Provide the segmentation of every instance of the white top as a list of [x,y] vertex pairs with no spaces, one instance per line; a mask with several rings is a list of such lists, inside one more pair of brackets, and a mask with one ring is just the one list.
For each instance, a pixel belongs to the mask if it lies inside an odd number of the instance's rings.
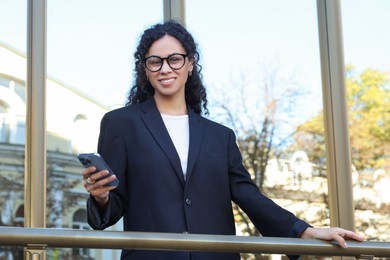
[[189,140],[189,126],[188,115],[183,115],[175,116],[162,114],[162,118],[169,133],[180,159],[181,163],[182,170],[184,175],[184,179],[186,179],[187,164],[188,160]]

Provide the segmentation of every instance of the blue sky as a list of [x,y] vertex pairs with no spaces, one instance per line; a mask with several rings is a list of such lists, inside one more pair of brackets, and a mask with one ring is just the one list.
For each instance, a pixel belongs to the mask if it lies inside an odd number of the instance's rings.
[[[201,52],[204,76],[205,81],[211,93],[214,85],[229,85],[232,76],[241,74],[256,75],[254,68],[266,67],[268,62],[277,63],[279,72],[285,75],[290,75],[304,87],[311,91],[316,100],[320,100],[320,76],[316,4],[315,0],[262,0],[228,1],[188,0],[186,4],[187,10],[187,25],[197,41]],[[101,103],[110,106],[123,104],[132,79],[132,56],[140,33],[148,26],[162,19],[162,0],[137,1],[133,0],[114,0],[109,2],[101,0],[48,0],[47,70],[48,74],[86,93]],[[390,72],[390,34],[388,30],[390,26],[390,0],[342,0],[345,55],[346,63],[355,65],[357,69],[372,68]],[[26,52],[26,0],[0,0],[0,41]]]

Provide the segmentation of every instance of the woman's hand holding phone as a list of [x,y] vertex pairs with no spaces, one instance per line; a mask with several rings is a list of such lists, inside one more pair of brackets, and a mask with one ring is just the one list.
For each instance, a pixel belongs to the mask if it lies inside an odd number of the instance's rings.
[[84,186],[87,191],[93,196],[100,207],[104,207],[108,201],[109,197],[109,191],[115,189],[119,185],[119,181],[116,177],[113,172],[103,159],[98,153],[84,153],[77,156],[79,160],[84,167],[85,168],[82,172],[84,181]]
[[116,175],[110,175],[108,170],[103,170],[99,172],[96,172],[96,166],[91,166],[86,168],[82,171],[84,182],[84,186],[87,192],[88,192],[93,196],[95,200],[99,205],[102,209],[107,203],[109,198],[109,191],[110,191],[116,188],[116,186],[106,185],[109,183],[116,180]]

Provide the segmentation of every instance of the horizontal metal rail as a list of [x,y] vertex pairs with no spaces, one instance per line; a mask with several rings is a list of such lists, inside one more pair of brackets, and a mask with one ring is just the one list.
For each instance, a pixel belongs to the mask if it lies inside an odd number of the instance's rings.
[[348,241],[348,249],[340,248],[337,244],[327,241],[290,238],[240,236],[188,234],[160,233],[113,231],[90,231],[70,229],[34,228],[8,227],[0,227],[0,246],[46,247],[63,248],[94,248],[117,249],[136,249],[159,250],[188,251],[202,251],[225,252],[278,254],[299,255],[334,256],[353,256],[359,258],[363,256],[378,257],[390,257],[390,242],[364,242]]

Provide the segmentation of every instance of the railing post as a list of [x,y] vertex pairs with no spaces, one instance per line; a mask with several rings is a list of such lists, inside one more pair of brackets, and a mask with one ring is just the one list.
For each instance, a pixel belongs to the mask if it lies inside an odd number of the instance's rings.
[[28,245],[24,250],[24,255],[25,259],[34,260],[42,260],[46,259],[46,246],[42,245]]

